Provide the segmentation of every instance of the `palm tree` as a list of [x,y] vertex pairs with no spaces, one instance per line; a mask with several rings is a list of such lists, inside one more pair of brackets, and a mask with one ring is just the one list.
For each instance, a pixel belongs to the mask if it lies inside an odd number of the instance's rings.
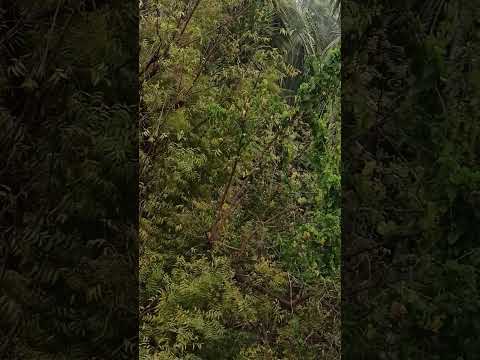
[[[338,43],[340,39],[340,0],[271,0],[274,8],[276,11],[277,21],[280,25],[279,36],[274,39],[274,46],[286,50],[287,62],[302,72],[305,70],[305,61],[308,56],[321,56],[331,47]],[[293,91],[300,82],[297,80],[289,80],[284,86]]]

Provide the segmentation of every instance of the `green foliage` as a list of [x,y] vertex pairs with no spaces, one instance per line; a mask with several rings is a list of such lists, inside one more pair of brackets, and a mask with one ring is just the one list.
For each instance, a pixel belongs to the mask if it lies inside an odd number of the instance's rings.
[[136,137],[136,89],[131,85],[136,75],[130,58],[132,42],[126,30],[136,29],[135,9],[128,5],[92,8],[80,1],[59,1],[33,2],[12,2],[0,10],[1,45],[0,150],[1,226],[2,240],[0,246],[0,306],[1,336],[0,359],[88,359],[95,355],[105,358],[130,358],[135,352],[136,294],[127,290],[137,288],[135,239],[136,189],[137,173],[135,167],[138,143]]
[[295,359],[338,358],[339,354],[339,187],[339,51],[333,49],[324,59],[317,53],[301,80],[306,83],[295,99],[287,97],[282,83],[300,74],[285,58],[283,49],[276,47],[274,37],[278,37],[277,8],[268,2],[246,1],[189,1],[182,3],[158,0],[145,3],[142,8],[140,70],[141,79],[140,266],[141,357],[146,359]]
[[382,4],[350,1],[343,8],[347,19],[359,21],[346,23],[345,33],[359,41],[348,41],[349,47],[345,50],[344,83],[344,159],[356,159],[345,163],[345,219],[352,219],[344,226],[346,240],[344,245],[351,257],[345,258],[344,267],[353,271],[345,272],[344,288],[348,301],[343,312],[346,326],[343,342],[347,356],[366,359],[377,357],[404,359],[475,359],[479,350],[477,314],[480,297],[478,290],[478,182],[478,113],[474,108],[478,86],[476,78],[479,34],[477,28],[478,9],[466,3],[432,1],[428,2],[390,3],[392,17],[383,17]]

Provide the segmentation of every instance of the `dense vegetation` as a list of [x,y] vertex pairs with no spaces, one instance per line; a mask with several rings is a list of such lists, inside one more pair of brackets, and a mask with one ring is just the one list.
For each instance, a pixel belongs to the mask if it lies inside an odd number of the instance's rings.
[[338,24],[328,5],[321,2],[234,0],[150,0],[142,2],[140,12],[140,72],[141,80],[140,115],[140,317],[140,358],[148,359],[338,359],[340,355],[340,289],[339,274],[340,252],[340,52],[337,42]]
[[[138,43],[138,4],[119,0],[15,0],[0,3],[0,359],[136,359],[138,339],[142,359],[339,359],[341,336],[343,358],[477,360],[480,350],[478,254],[480,189],[478,98],[479,11],[474,2],[440,0],[418,1],[343,0],[342,135],[340,139],[340,95],[339,0],[140,0],[140,47]],[[342,265],[342,331],[340,336],[340,261]],[[140,236],[140,273],[138,278],[137,224]],[[342,201],[340,197],[340,144],[342,148]],[[138,201],[138,169],[140,173],[140,205]],[[342,238],[340,242],[340,206],[342,210]]]
[[344,196],[342,233],[344,246],[342,266],[344,302],[342,306],[343,328],[343,349],[347,358],[364,359],[478,359],[480,351],[479,303],[479,192],[480,188],[478,99],[479,91],[479,7],[472,2],[442,1],[352,1],[342,3],[342,37],[343,74],[342,83],[342,155],[344,170],[342,191]]
[[137,253],[136,249],[137,209],[137,96],[137,7],[128,2],[122,2],[109,6],[100,1],[26,1],[1,1],[0,14],[0,314],[0,358],[32,360],[53,359],[133,359],[137,352]]

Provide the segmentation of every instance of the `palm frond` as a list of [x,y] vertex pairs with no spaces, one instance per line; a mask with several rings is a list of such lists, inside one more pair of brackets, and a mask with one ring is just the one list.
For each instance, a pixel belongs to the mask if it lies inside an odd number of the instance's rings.
[[[286,51],[286,61],[302,72],[304,71],[306,58],[313,56],[321,56],[329,49],[337,44],[340,40],[341,31],[340,24],[340,0],[270,0],[275,11],[279,19],[281,29],[278,33],[278,37],[274,39],[275,46]],[[292,89],[298,85],[298,81],[292,80],[287,80],[288,84],[284,84],[287,88]]]

